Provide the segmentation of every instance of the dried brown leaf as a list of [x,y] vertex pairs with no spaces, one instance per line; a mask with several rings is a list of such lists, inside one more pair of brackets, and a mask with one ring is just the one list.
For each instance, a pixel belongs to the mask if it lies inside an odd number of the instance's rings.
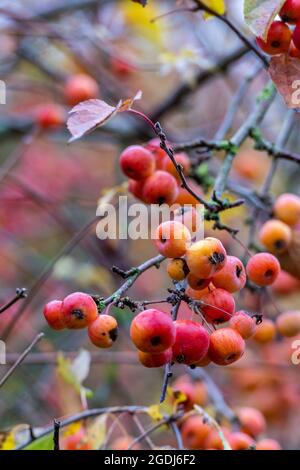
[[278,14],[285,1],[286,0],[244,0],[244,15],[246,23],[254,34],[261,37],[266,40],[269,28],[277,14]]

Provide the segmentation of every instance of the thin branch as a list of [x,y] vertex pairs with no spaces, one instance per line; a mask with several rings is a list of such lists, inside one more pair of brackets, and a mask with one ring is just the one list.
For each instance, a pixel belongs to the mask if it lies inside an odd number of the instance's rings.
[[0,308],[0,314],[1,314],[8,309],[17,302],[21,299],[23,299],[27,297],[27,289],[25,288],[17,288],[16,290],[16,294],[13,298]]
[[14,364],[7,372],[2,378],[0,381],[0,388],[2,387],[15,371],[17,368],[23,361],[29,353],[40,340],[44,337],[44,333],[39,333],[32,342],[24,351],[19,357]]
[[61,424],[60,421],[59,421],[55,419],[54,422],[54,428],[53,439],[54,451],[59,451],[60,449],[60,428]]

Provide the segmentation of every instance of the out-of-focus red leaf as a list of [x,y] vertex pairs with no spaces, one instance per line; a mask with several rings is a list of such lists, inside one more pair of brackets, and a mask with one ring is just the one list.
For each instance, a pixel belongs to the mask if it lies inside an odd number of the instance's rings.
[[272,57],[270,63],[269,72],[274,83],[279,92],[283,97],[285,102],[288,107],[296,109],[300,108],[300,60],[297,58],[293,58],[287,55],[280,55]]
[[141,99],[142,94],[140,90],[134,98],[124,99],[120,100],[116,106],[112,106],[101,100],[95,99],[84,101],[75,106],[70,112],[70,116],[67,122],[67,126],[72,136],[69,142],[76,140],[93,131],[97,128],[103,125],[116,115],[117,113],[127,111],[132,107],[134,101]]
[[254,34],[261,37],[266,40],[268,34],[269,28],[273,21],[276,16],[285,2],[285,0],[244,0],[244,15],[246,23]]

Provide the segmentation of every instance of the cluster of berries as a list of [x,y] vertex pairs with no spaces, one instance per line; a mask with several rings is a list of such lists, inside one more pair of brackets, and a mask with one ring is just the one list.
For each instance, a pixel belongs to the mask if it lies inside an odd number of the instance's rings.
[[91,296],[85,293],[76,292],[69,295],[62,301],[54,300],[46,304],[44,308],[44,315],[46,320],[50,327],[56,330],[71,329],[80,329],[87,328],[89,338],[94,345],[101,348],[107,348],[111,347],[118,337],[118,325],[115,318],[106,314],[99,314],[96,302]]
[[[187,190],[181,187],[179,176],[172,162],[160,145],[160,139],[153,139],[144,146],[135,145],[127,148],[123,151],[120,157],[120,165],[124,173],[129,179],[129,190],[135,197],[148,204],[167,204],[192,205],[197,204],[197,199],[192,196]],[[183,152],[175,154],[176,162],[181,165],[184,174],[188,176],[191,166],[190,159],[186,153]],[[193,182],[189,181],[189,185],[193,186]]]
[[[284,4],[279,14],[281,20],[275,21],[272,23],[269,29],[266,41],[258,36],[257,41],[260,48],[268,55],[287,54],[295,58],[300,58],[300,0],[287,0]],[[289,25],[296,27],[292,30],[290,29]]]

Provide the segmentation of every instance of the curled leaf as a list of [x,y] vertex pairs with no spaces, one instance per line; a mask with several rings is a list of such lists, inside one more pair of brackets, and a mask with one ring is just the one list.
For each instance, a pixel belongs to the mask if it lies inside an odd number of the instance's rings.
[[300,108],[300,60],[297,58],[293,58],[287,55],[280,55],[272,57],[270,63],[269,72],[274,83],[279,92],[282,96],[286,104],[290,108],[296,109]]
[[67,122],[67,126],[72,136],[69,142],[76,140],[93,131],[97,128],[103,125],[115,116],[117,113],[126,111],[130,109],[135,101],[141,99],[142,93],[140,90],[133,98],[125,99],[120,100],[116,106],[112,106],[103,101],[104,100],[94,99],[84,101],[75,106],[70,112],[70,116]]
[[286,0],[244,0],[244,15],[246,23],[255,35],[261,37],[266,40],[268,33],[270,27],[274,19],[281,9]]

